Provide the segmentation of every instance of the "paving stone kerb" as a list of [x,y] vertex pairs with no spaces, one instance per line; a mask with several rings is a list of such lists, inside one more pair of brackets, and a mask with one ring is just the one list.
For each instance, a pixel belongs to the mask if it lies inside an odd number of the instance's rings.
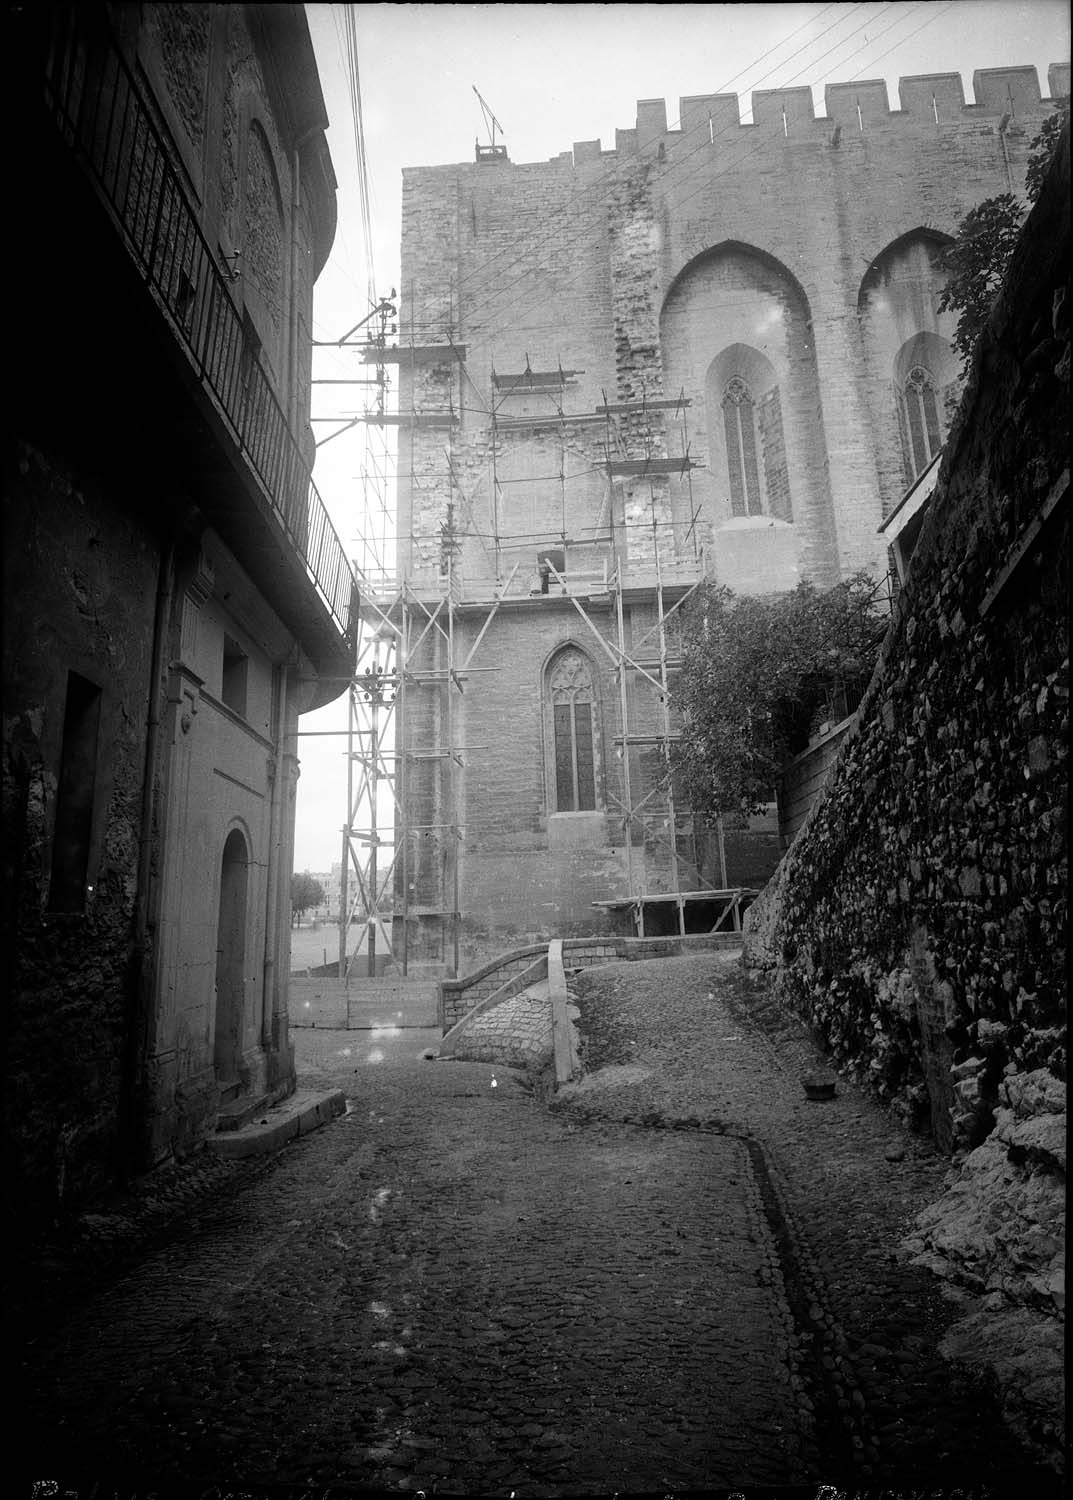
[[264,1113],[237,1130],[217,1133],[208,1140],[207,1147],[220,1156],[236,1159],[268,1154],[279,1150],[290,1141],[314,1131],[345,1111],[346,1102],[343,1090],[336,1089],[325,1094],[302,1089],[266,1109]]
[[[562,940],[557,940],[550,943],[548,955],[548,985],[552,1016],[555,1082],[557,1086],[567,1085],[580,1071],[576,1033],[573,1025],[564,969]],[[573,1016],[578,1013],[573,1007]]]

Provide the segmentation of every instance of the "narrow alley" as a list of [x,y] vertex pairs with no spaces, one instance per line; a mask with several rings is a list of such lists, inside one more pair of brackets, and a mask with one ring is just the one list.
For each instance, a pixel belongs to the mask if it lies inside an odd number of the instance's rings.
[[578,986],[587,1076],[550,1101],[513,1069],[423,1059],[435,1031],[296,1032],[302,1081],[346,1088],[348,1114],[260,1165],[234,1171],[75,1307],[38,1323],[24,1355],[16,1424],[20,1474],[88,1490],[95,1483],[207,1493],[207,1488],[290,1486],[504,1496],[684,1492],[839,1482],[986,1485],[1015,1481],[1049,1494],[1048,1478],[1007,1434],[983,1390],[960,1382],[934,1351],[940,1324],[953,1315],[926,1273],[898,1263],[891,1234],[900,1216],[940,1180],[943,1165],[846,1086],[828,1103],[799,1102],[805,1034],[747,1020],[739,975],[727,957],[710,955],[593,970]]

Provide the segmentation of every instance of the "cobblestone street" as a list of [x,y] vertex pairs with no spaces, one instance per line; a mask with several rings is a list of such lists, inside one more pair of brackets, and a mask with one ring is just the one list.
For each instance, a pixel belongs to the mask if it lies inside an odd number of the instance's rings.
[[436,1032],[296,1032],[301,1082],[346,1088],[349,1113],[267,1162],[228,1171],[188,1205],[180,1221],[69,1311],[38,1323],[25,1355],[16,1423],[19,1472],[27,1478],[158,1486],[310,1485],[522,1496],[701,1490],[838,1481],[982,1484],[1015,1480],[1044,1495],[1054,1488],[1003,1430],[985,1392],[961,1386],[933,1352],[939,1329],[955,1315],[926,1273],[899,1264],[891,1253],[905,1215],[937,1191],[944,1166],[846,1087],[827,1105],[803,1102],[797,1076],[810,1056],[806,1038],[758,1009],[756,1025],[745,1017],[746,992],[727,958],[711,956],[608,966],[577,980],[587,1078],[548,1104],[523,1074],[486,1064],[423,1061]]

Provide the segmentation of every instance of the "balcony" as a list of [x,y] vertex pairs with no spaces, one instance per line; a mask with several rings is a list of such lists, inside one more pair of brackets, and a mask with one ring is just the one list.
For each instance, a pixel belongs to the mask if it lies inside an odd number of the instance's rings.
[[181,385],[194,399],[197,417],[186,425],[180,411],[169,409],[161,418],[184,436],[199,422],[211,436],[189,460],[192,471],[213,481],[196,492],[205,512],[276,609],[317,661],[337,658],[351,632],[356,588],[352,569],[276,395],[271,378],[231,296],[230,283],[205,236],[178,167],[179,153],[156,117],[97,6],[42,8],[34,37],[33,78],[24,82],[43,99],[55,134],[92,188],[151,302],[151,332],[162,337],[173,366],[178,349]]

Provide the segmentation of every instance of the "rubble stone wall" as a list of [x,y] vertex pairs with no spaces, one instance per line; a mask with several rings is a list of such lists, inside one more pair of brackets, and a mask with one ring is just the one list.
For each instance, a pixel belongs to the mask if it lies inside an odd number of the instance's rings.
[[912,1125],[931,1129],[941,1147],[970,1155],[965,1171],[980,1174],[978,1149],[995,1157],[994,1170],[1023,1184],[1041,1173],[1044,1181],[1012,1209],[1008,1183],[1003,1198],[1024,1244],[1034,1244],[1030,1278],[995,1237],[965,1239],[948,1255],[931,1233],[932,1253],[985,1286],[1012,1282],[1048,1300],[1053,1262],[1047,1203],[1064,1190],[1064,1153],[1056,1150],[1066,1077],[1065,986],[1068,668],[1069,132],[1043,195],[1029,219],[977,355],[933,498],[873,681],[826,790],[746,921],[746,962],[769,971],[782,998],[811,1024],[839,1066],[868,1084]]

